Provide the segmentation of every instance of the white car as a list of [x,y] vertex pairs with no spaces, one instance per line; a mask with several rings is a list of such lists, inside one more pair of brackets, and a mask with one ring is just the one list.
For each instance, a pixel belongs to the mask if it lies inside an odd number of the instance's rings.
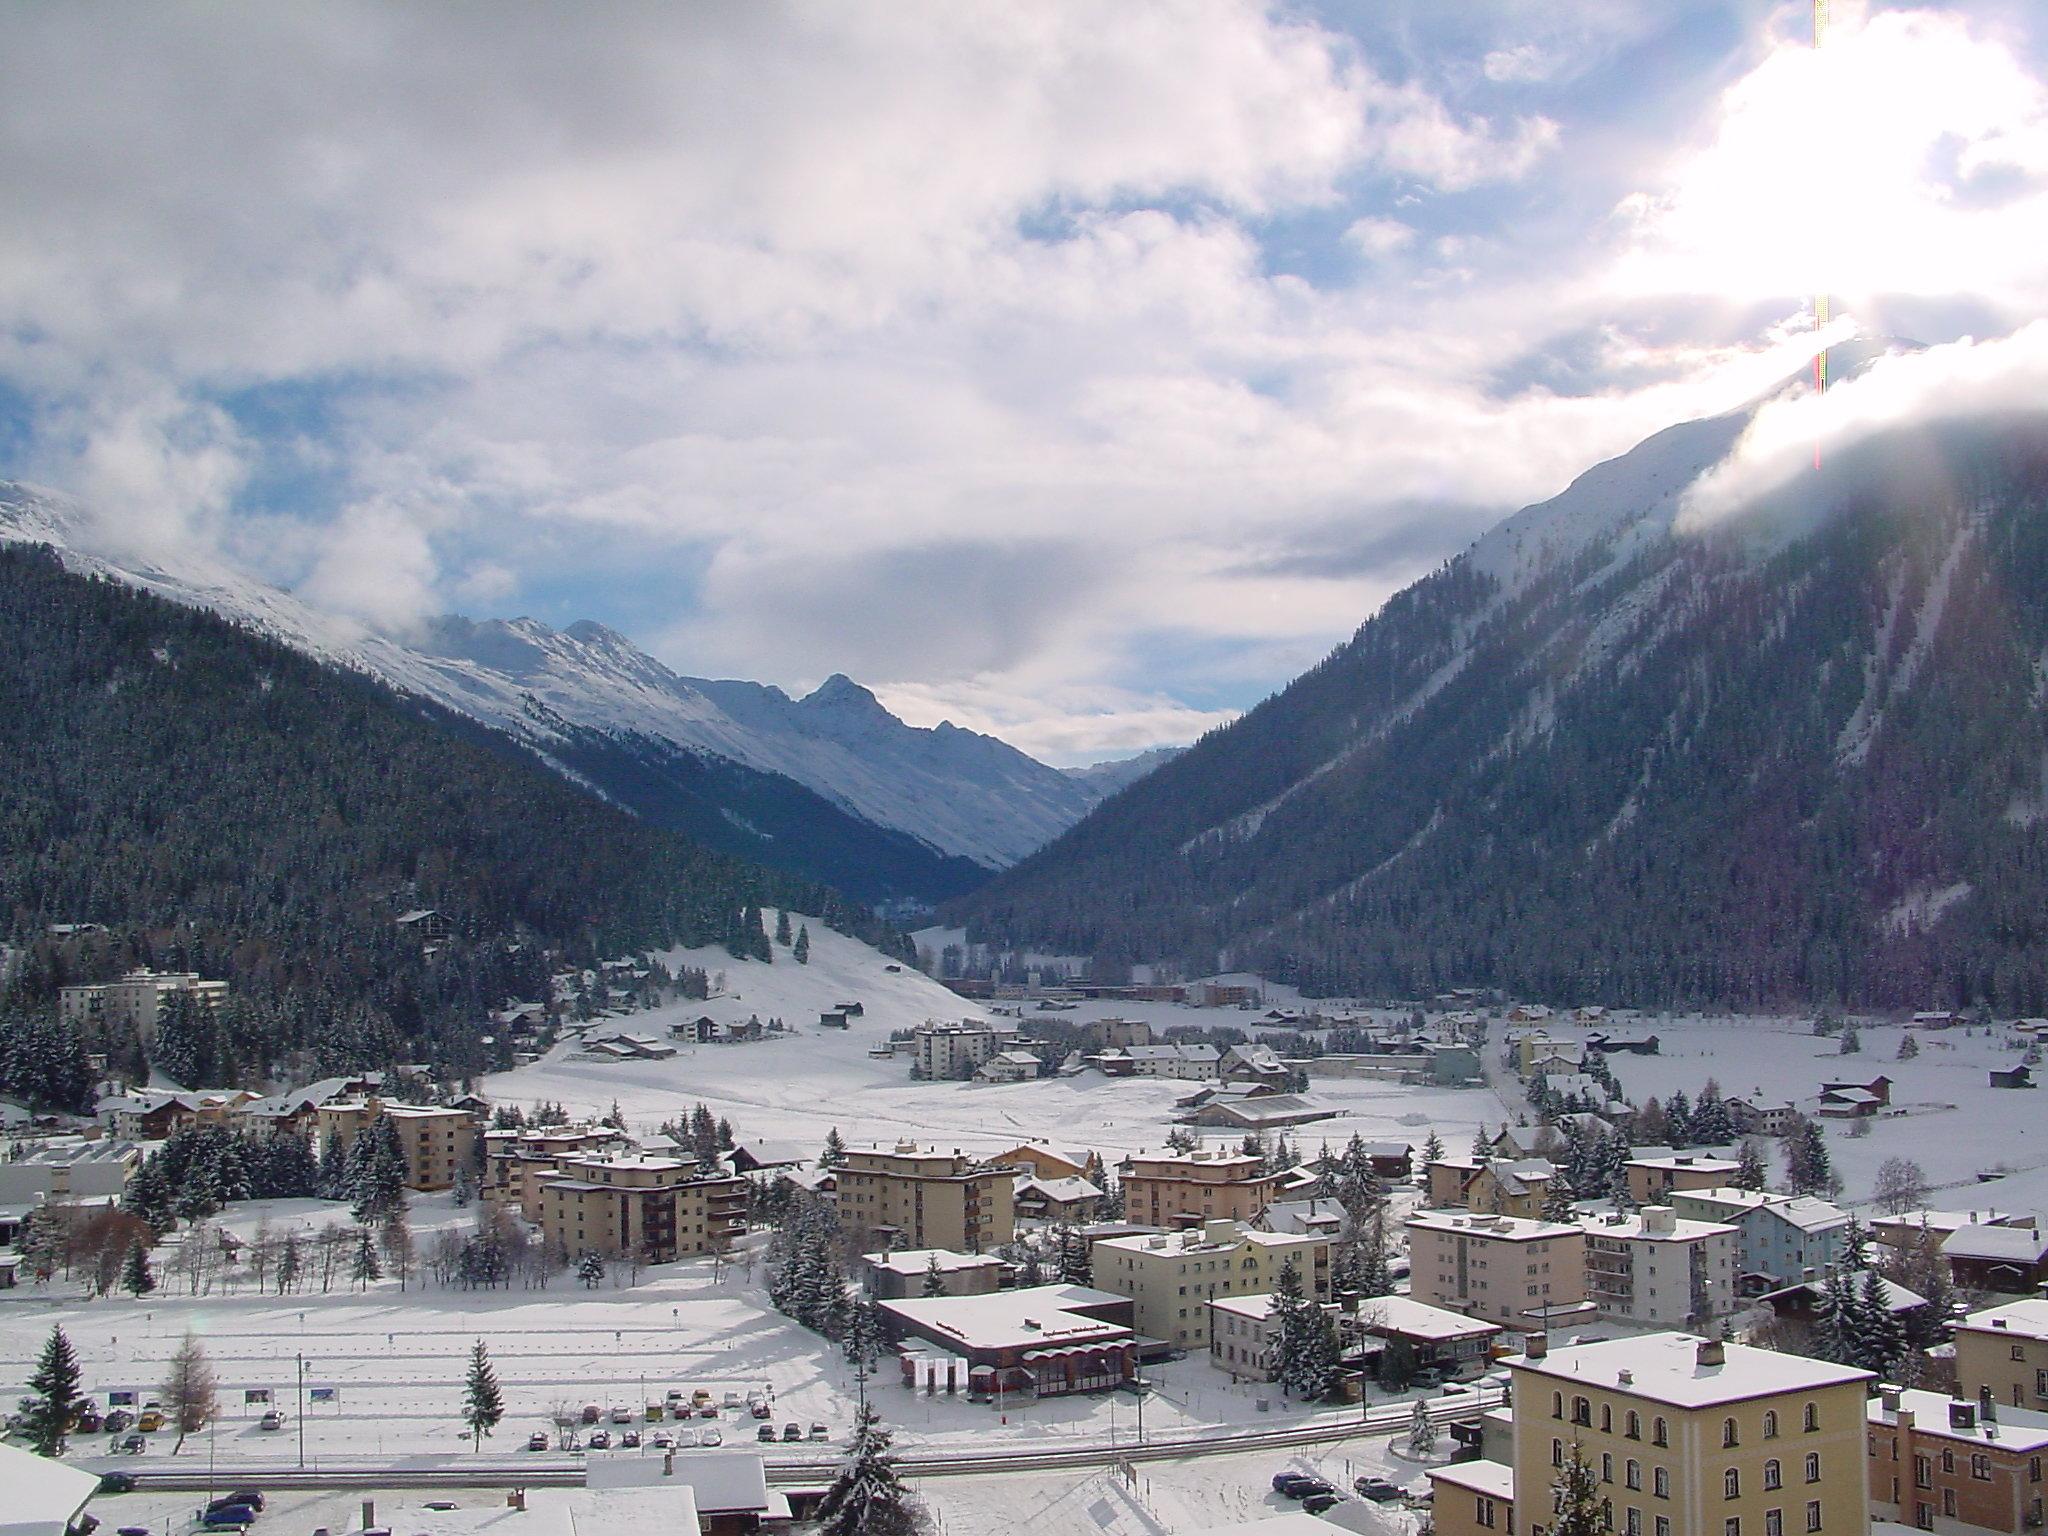
[[259,1422],[259,1429],[263,1431],[278,1431],[283,1429],[285,1424],[285,1417],[279,1410],[271,1409],[264,1413]]

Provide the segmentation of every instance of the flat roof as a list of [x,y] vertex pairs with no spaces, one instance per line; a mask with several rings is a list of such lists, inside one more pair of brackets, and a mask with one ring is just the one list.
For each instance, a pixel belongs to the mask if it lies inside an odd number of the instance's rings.
[[1432,1469],[1427,1472],[1433,1484],[1447,1484],[1498,1500],[1512,1501],[1515,1495],[1514,1469],[1502,1463],[1486,1460],[1475,1460]]
[[[1972,1400],[1951,1398],[1941,1393],[1923,1389],[1903,1389],[1898,1395],[1900,1408],[1912,1414],[1915,1434],[1925,1433],[1975,1443],[2013,1453],[2033,1453],[2048,1448],[2048,1413],[2003,1406],[1997,1407],[1995,1419],[1986,1419]],[[1866,1417],[1871,1426],[1896,1424],[1898,1416],[1881,1397],[1869,1400]],[[1949,1419],[1951,1406],[1971,1409],[1972,1427],[1954,1427]]]
[[1970,1314],[1957,1326],[1974,1330],[2008,1333],[2036,1339],[2048,1338],[2048,1299],[2028,1298]]
[[1682,1153],[1663,1156],[1634,1157],[1628,1160],[1627,1166],[1673,1171],[1684,1169],[1720,1172],[1731,1172],[1740,1169],[1739,1161],[1712,1156]]
[[[1874,1373],[1840,1365],[1733,1343],[1723,1344],[1724,1364],[1701,1365],[1697,1354],[1704,1341],[1690,1334],[1666,1332],[1554,1349],[1544,1359],[1511,1361],[1511,1368],[1544,1378],[1558,1386],[1577,1384],[1623,1391],[1680,1408],[1702,1407],[1763,1396],[1869,1382]],[[1626,1385],[1619,1380],[1624,1370],[1632,1377]]]
[[1717,1235],[1735,1235],[1738,1229],[1731,1225],[1673,1216],[1670,1230],[1656,1230],[1649,1225],[1644,1213],[1639,1212],[1618,1221],[1611,1217],[1592,1217],[1583,1224],[1589,1238],[1605,1238],[1652,1242],[1693,1242]]
[[907,1249],[897,1251],[863,1254],[863,1261],[875,1268],[906,1276],[926,1273],[935,1260],[939,1272],[947,1273],[994,1267],[1000,1269],[1002,1261],[994,1256],[973,1254],[941,1249]]
[[928,1334],[950,1338],[964,1348],[994,1349],[1111,1341],[1133,1336],[1130,1328],[1079,1314],[1069,1307],[1130,1305],[1130,1298],[1085,1286],[1057,1284],[996,1292],[979,1296],[912,1298],[879,1301],[878,1306]]
[[1520,1217],[1479,1215],[1457,1210],[1418,1210],[1410,1215],[1406,1223],[1407,1227],[1505,1241],[1529,1241],[1583,1235],[1583,1229],[1577,1226]]

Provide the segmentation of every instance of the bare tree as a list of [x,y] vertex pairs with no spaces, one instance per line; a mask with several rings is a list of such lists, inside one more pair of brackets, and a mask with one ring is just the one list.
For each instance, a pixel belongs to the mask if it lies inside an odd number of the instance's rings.
[[171,1360],[169,1372],[162,1389],[164,1411],[176,1428],[178,1437],[172,1454],[181,1449],[187,1436],[198,1431],[211,1421],[216,1411],[216,1380],[203,1348],[196,1337],[188,1332]]
[[1920,1165],[1911,1159],[1895,1157],[1884,1161],[1877,1171],[1874,1193],[1876,1203],[1880,1211],[1888,1216],[1921,1207],[1925,1203],[1928,1193],[1926,1178]]
[[330,1222],[319,1230],[315,1238],[322,1294],[329,1293],[344,1251],[350,1244],[349,1230],[337,1223]]

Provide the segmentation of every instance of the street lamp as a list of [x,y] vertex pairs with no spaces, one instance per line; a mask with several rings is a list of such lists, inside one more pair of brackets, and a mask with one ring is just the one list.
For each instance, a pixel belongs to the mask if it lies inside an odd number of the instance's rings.
[[301,1352],[295,1357],[297,1369],[297,1414],[298,1466],[303,1471],[305,1464],[305,1374],[306,1360]]

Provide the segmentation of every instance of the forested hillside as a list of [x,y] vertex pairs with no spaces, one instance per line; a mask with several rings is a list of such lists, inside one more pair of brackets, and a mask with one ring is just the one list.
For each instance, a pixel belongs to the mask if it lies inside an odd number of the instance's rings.
[[1476,982],[1561,1001],[1920,1004],[1983,1002],[2005,1011],[2048,1012],[2048,427],[2031,418],[1885,437],[1710,534],[1673,534],[1675,500],[1694,469],[1724,451],[1741,422],[1697,423],[1602,469],[1554,503],[1521,514],[1443,570],[1398,596],[1318,668],[1103,808],[1041,853],[955,906],[974,939],[1131,961],[1167,959],[1195,971],[1236,964],[1325,991],[1416,994]]
[[[669,944],[742,940],[742,916],[761,904],[788,905],[880,942],[893,938],[825,887],[723,858],[582,793],[502,736],[357,675],[331,669],[215,618],[108,582],[67,574],[48,550],[0,548],[0,932],[22,952],[5,994],[14,1016],[46,1014],[59,986],[145,964],[229,979],[238,999],[220,1041],[221,1076],[252,1073],[305,1046],[330,1070],[424,1058],[461,1072],[488,1064],[486,1011],[511,997],[541,998],[548,968]],[[452,937],[431,949],[394,921],[412,907],[434,908],[452,923]],[[52,925],[104,924],[106,935],[53,935]],[[119,1057],[133,1042],[96,1042]]]

